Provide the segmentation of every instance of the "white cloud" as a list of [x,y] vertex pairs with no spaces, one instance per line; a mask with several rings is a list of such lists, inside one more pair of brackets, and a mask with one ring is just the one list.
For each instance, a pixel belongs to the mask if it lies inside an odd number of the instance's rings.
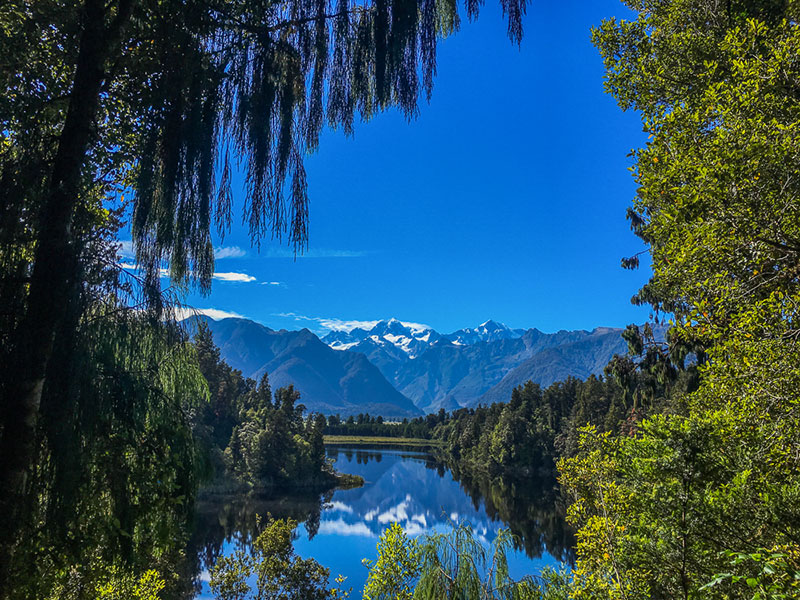
[[219,260],[229,258],[240,258],[246,256],[246,251],[238,246],[231,246],[229,247],[221,247],[215,248],[214,253],[215,259]]
[[371,329],[379,321],[360,321],[356,320],[346,321],[338,319],[311,317],[290,312],[276,313],[274,316],[286,318],[291,318],[297,321],[308,321],[316,323],[331,331],[344,331],[349,332],[356,328]]
[[[255,277],[245,273],[231,272],[215,272],[212,277],[215,279],[226,282],[240,282],[247,283],[256,281]],[[138,271],[142,269],[138,264],[128,263],[120,263],[120,267],[124,269]],[[169,270],[161,267],[159,270],[159,276],[163,278],[169,277]],[[270,284],[281,285],[280,282],[269,282]]]
[[[229,247],[218,247],[214,249],[214,257],[218,260],[230,258],[238,258],[245,257],[247,253],[245,250],[237,246],[231,246]],[[135,257],[135,254],[132,240],[120,240],[118,243],[118,254],[124,258],[130,259]]]
[[364,522],[352,523],[347,523],[342,519],[328,521],[322,521],[319,526],[318,532],[321,534],[331,534],[351,536],[373,537],[377,537]]
[[214,308],[203,308],[181,307],[176,307],[174,310],[176,320],[181,320],[193,316],[204,315],[216,320],[220,320],[226,318],[247,318],[238,313]]
[[256,278],[247,274],[243,273],[231,272],[216,272],[213,274],[213,278],[221,281],[230,282],[252,282],[256,281]]
[[408,521],[402,526],[405,534],[409,536],[415,537],[423,534],[427,532],[427,528],[420,526],[420,524],[414,521]]
[[[119,266],[123,269],[135,271],[139,271],[143,269],[137,264],[131,263],[120,263]],[[169,271],[164,268],[159,268],[159,277],[164,278],[169,277]]]
[[392,522],[408,521],[409,517],[407,510],[411,501],[410,495],[407,495],[405,500],[401,502],[397,505],[378,515],[377,519],[379,523],[384,524]]
[[266,285],[270,286],[283,287],[285,284],[282,282],[268,281],[264,281],[266,282],[260,282],[260,285]]
[[364,517],[365,521],[372,521],[378,515],[380,511],[378,509],[374,509],[367,512]]
[[368,330],[373,328],[379,321],[370,321],[348,320],[319,318],[314,320],[318,321],[323,327],[332,331],[344,331],[349,332],[356,328]]
[[118,248],[117,252],[121,257],[129,259],[136,257],[133,248],[133,244],[131,240],[120,240],[118,243]]
[[325,508],[329,510],[344,512],[351,514],[354,512],[354,509],[350,506],[346,504],[339,501],[331,501]]

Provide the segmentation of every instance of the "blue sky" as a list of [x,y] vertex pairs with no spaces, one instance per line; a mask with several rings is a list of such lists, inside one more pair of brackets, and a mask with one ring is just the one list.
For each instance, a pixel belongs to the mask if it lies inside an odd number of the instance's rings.
[[590,27],[608,16],[627,14],[619,0],[535,0],[529,7],[521,49],[508,41],[499,7],[490,0],[476,23],[464,23],[459,33],[440,44],[439,71],[430,105],[421,101],[419,118],[410,123],[393,110],[357,126],[354,137],[327,131],[318,152],[307,159],[310,196],[310,238],[308,255],[294,260],[288,248],[267,242],[258,254],[238,220],[220,247],[227,248],[216,262],[218,276],[208,297],[193,293],[186,298],[191,306],[243,315],[276,329],[308,327],[319,333],[342,322],[393,318],[427,324],[444,333],[494,319],[515,327],[536,327],[544,331],[625,325],[646,320],[649,310],[632,306],[629,299],[650,274],[646,268],[633,272],[620,269],[620,258],[642,250],[623,215],[635,192],[628,152],[645,141],[637,114],[623,113],[603,90],[601,58],[590,42]]

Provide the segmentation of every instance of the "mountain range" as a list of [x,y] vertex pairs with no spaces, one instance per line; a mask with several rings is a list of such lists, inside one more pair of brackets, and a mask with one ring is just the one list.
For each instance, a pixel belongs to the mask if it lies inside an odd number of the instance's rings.
[[627,347],[618,328],[543,333],[537,329],[514,329],[490,320],[476,327],[443,334],[425,326],[393,319],[378,321],[372,327],[330,332],[321,339],[307,329],[297,331],[273,330],[247,319],[229,318],[217,320],[199,316],[190,318],[207,323],[224,359],[248,377],[256,378],[268,371],[273,389],[292,383],[301,393],[302,402],[311,410],[346,415],[367,412],[395,418],[410,417],[435,411],[507,401],[513,388],[530,380],[545,386],[570,376],[583,378],[599,373],[614,355],[626,353]]
[[250,320],[237,318],[215,320],[205,316],[189,318],[189,329],[195,327],[198,320],[207,324],[224,360],[232,367],[241,370],[244,376],[257,379],[267,372],[273,390],[292,384],[301,392],[301,401],[309,410],[331,414],[339,413],[345,415],[367,412],[394,418],[414,417],[422,414],[421,410],[392,386],[375,366],[361,353],[333,350],[309,330],[291,331],[284,330],[276,331]]

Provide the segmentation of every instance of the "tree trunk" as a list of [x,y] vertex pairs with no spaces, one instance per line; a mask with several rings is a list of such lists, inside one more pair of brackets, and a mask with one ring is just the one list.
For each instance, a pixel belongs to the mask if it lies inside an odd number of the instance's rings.
[[[56,331],[67,310],[70,287],[78,284],[72,272],[74,250],[71,238],[72,217],[81,195],[86,156],[93,134],[107,59],[118,32],[105,27],[106,9],[102,0],[84,0],[84,23],[68,109],[52,168],[48,192],[39,214],[39,230],[25,315],[13,335],[13,368],[7,372],[15,380],[6,382],[3,401],[4,423],[0,445],[0,576],[0,598],[9,595],[8,582],[10,563],[26,510],[28,475],[34,460],[36,445],[36,426],[48,362],[51,358]],[[113,23],[118,27],[128,18],[121,5]]]

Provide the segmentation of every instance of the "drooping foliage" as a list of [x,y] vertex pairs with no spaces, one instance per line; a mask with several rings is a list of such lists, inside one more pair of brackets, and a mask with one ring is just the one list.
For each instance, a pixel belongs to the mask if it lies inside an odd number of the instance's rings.
[[478,540],[468,523],[453,523],[449,532],[426,534],[417,539],[409,538],[395,522],[383,532],[378,543],[378,557],[374,562],[365,561],[370,571],[363,593],[364,600],[459,599],[492,600],[496,599],[541,600],[561,598],[563,575],[547,568],[538,579],[530,576],[515,581],[510,575],[507,554],[513,541],[509,530],[501,530],[489,548]]
[[[220,557],[210,572],[210,586],[215,598],[222,600],[244,600],[252,598],[279,598],[287,600],[334,600],[348,597],[338,588],[328,588],[330,571],[312,558],[303,559],[294,552],[292,541],[297,522],[290,519],[270,519],[252,543],[250,552],[240,549],[230,556]],[[255,590],[251,587],[254,580]]]
[[[152,321],[123,307],[103,305],[84,315],[70,339],[76,346],[67,363],[59,366],[44,393],[37,448],[37,468],[32,474],[28,492],[29,510],[20,528],[23,535],[14,544],[16,551],[7,587],[17,598],[94,597],[98,586],[115,584],[113,573],[141,575],[154,568],[169,576],[178,560],[195,491],[196,471],[196,448],[188,415],[193,406],[205,402],[206,386],[196,366],[193,349],[181,331]],[[169,583],[172,590],[178,583],[171,579]]]
[[[317,148],[324,125],[352,132],[357,118],[365,119],[393,105],[409,118],[416,116],[420,94],[430,96],[436,71],[437,41],[459,29],[462,9],[470,19],[478,15],[479,4],[471,1],[460,8],[455,0],[357,2],[353,0],[238,1],[233,2],[124,0],[108,4],[87,0],[83,8],[56,0],[32,3],[22,0],[5,3],[2,10],[4,97],[2,106],[3,176],[13,185],[4,190],[4,201],[18,214],[22,210],[35,219],[69,101],[75,65],[80,61],[80,37],[92,25],[106,41],[95,68],[101,70],[102,88],[90,126],[97,126],[82,168],[95,182],[85,181],[88,190],[99,181],[132,188],[134,195],[132,224],[139,262],[148,267],[148,281],[155,286],[163,259],[168,261],[174,279],[193,278],[209,286],[213,265],[211,230],[214,223],[224,232],[233,216],[232,170],[241,166],[247,175],[243,213],[255,241],[267,234],[286,238],[300,251],[307,240],[308,196],[303,157]],[[525,3],[520,0],[503,0],[510,39],[520,42]]]

